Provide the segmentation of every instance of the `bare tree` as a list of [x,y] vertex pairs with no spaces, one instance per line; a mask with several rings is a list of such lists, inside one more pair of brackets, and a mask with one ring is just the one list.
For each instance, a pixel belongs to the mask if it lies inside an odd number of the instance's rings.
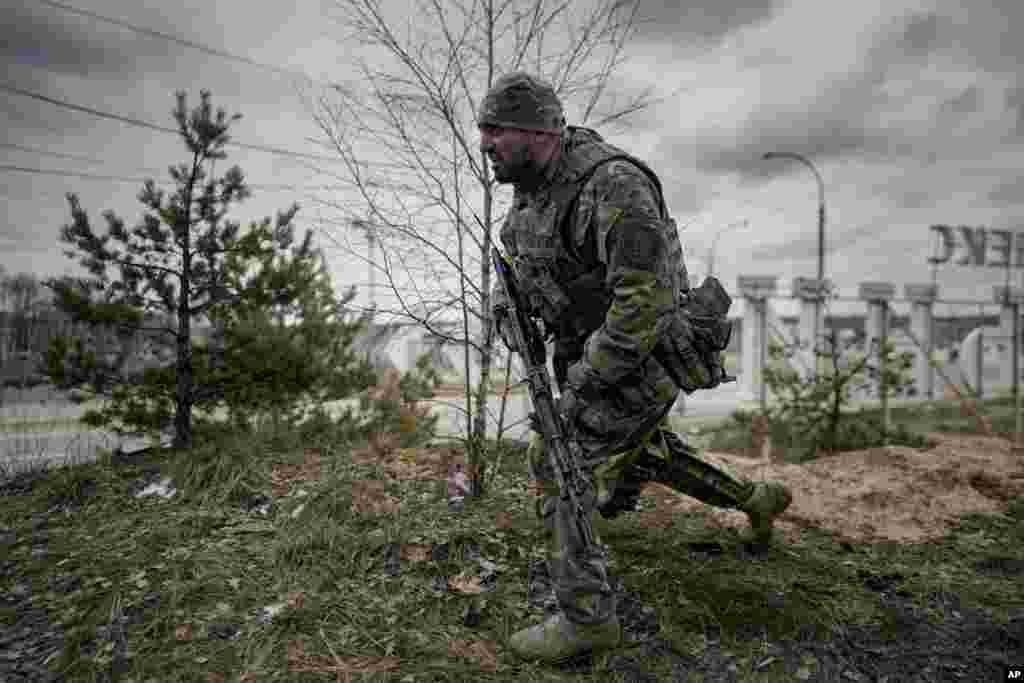
[[8,307],[8,298],[7,283],[8,277],[6,269],[0,264],[0,368],[7,360],[9,329],[10,325]]
[[50,300],[39,279],[34,274],[22,272],[12,276],[4,277],[0,285],[5,303],[10,304],[12,323],[11,350],[25,352],[33,350],[33,344],[40,319]]
[[[334,88],[306,101],[326,140],[322,143],[337,153],[346,171],[335,176],[355,190],[356,201],[320,200],[321,205],[338,211],[323,230],[336,244],[381,275],[397,306],[377,308],[378,313],[412,321],[449,343],[463,347],[467,444],[476,494],[482,493],[479,455],[486,433],[490,373],[496,351],[490,309],[491,269],[489,255],[494,239],[494,227],[503,215],[489,167],[478,147],[475,119],[480,99],[501,73],[525,68],[550,81],[565,103],[579,106],[578,123],[596,127],[621,124],[654,101],[648,90],[621,104],[609,101],[611,78],[623,63],[623,45],[633,31],[639,0],[572,2],[568,0],[417,0],[386,16],[379,0],[335,0],[346,44],[363,48],[352,64],[360,85]],[[380,258],[364,258],[353,242],[372,229]],[[471,375],[471,353],[476,355],[479,372],[474,390]]]

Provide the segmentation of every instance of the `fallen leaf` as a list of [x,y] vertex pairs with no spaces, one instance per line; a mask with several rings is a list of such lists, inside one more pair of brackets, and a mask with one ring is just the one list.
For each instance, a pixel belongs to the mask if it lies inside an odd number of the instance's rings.
[[396,657],[361,656],[337,657],[329,657],[306,655],[303,643],[299,641],[290,641],[287,646],[287,656],[289,669],[294,672],[311,672],[328,673],[333,672],[338,674],[379,672],[397,670],[400,660]]
[[497,669],[496,642],[492,640],[454,640],[449,643],[449,655],[476,660],[482,669],[493,672]]
[[479,576],[475,575],[460,574],[449,579],[449,584],[453,590],[463,593],[472,594],[476,594],[484,592],[480,582]]
[[321,474],[320,459],[320,449],[306,449],[303,464],[279,463],[272,466],[271,471],[271,491],[273,496],[282,497],[288,494],[293,483],[303,481],[311,481],[318,480]]
[[207,674],[207,683],[225,683],[226,679],[223,675],[215,672],[211,672]]
[[496,512],[495,521],[495,526],[500,529],[506,529],[512,527],[512,518],[510,514],[503,511]]
[[399,501],[385,492],[384,482],[377,480],[353,480],[352,485],[352,503],[351,508],[352,512],[380,514],[396,512],[400,506]]
[[305,600],[305,594],[301,592],[292,592],[287,596],[286,603],[288,606],[294,609],[301,609]]
[[431,551],[431,545],[415,544],[402,544],[400,548],[400,555],[401,559],[411,561],[425,561],[429,559]]
[[255,683],[256,679],[255,674],[251,672],[244,672],[239,678],[238,683]]
[[187,641],[192,639],[193,633],[193,627],[189,624],[183,624],[175,627],[175,638],[179,641]]

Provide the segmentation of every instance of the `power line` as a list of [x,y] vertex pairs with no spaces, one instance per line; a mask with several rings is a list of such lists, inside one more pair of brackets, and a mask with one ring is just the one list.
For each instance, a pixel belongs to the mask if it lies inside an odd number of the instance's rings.
[[8,84],[0,84],[0,89],[17,94],[49,103],[53,105],[87,113],[103,118],[113,119],[131,125],[179,135],[180,131],[167,127],[118,115],[100,111],[86,107],[55,99]]
[[[108,163],[107,161],[99,158],[51,151],[33,147],[3,142],[0,146],[25,152],[32,153],[93,163]],[[138,167],[141,170],[152,173],[161,173],[164,171],[146,167]]]
[[[0,164],[0,171],[17,172],[36,174],[52,175],[119,182],[134,183],[143,183],[151,179],[145,178],[98,174],[63,170],[59,169],[43,169],[4,164]],[[296,191],[329,190],[336,190],[340,187],[327,185],[321,186],[299,186],[287,184],[246,184],[253,189],[284,189]],[[166,181],[161,181],[157,184],[169,185]]]
[[338,89],[345,90],[345,87],[338,83],[325,82],[314,78],[301,71],[259,62],[247,57],[231,53],[224,50],[212,47],[178,36],[131,24],[122,20],[75,7],[52,0],[38,0],[43,4],[68,12],[91,18],[95,20],[115,25],[137,33],[164,40],[197,50],[203,53],[266,70],[282,75],[293,76],[315,83]]
[[[31,153],[94,163],[107,164],[107,160],[89,156],[55,152],[48,150],[11,143],[0,142],[0,147],[5,147]],[[280,188],[302,190],[337,190],[343,185],[354,185],[353,181],[340,181],[340,185],[301,186],[286,184],[248,184],[255,189]],[[24,172],[56,173],[64,175],[81,175],[81,177],[89,177],[102,178],[99,176],[91,176],[87,173],[83,175],[73,171],[51,171],[39,169],[26,169],[22,167],[10,167],[2,170],[24,170]],[[139,170],[155,174],[163,174],[166,170],[146,167],[138,167]],[[136,182],[145,182],[143,178],[123,178],[127,181]],[[317,169],[309,167],[312,171],[317,171]],[[119,177],[111,176],[112,180]]]
[[0,170],[5,171],[54,175],[77,177],[115,181],[118,182],[135,182],[136,179],[123,176],[92,174],[52,169],[38,169],[18,166],[14,165],[0,164]]
[[[159,131],[176,135],[181,135],[180,130],[136,119],[98,110],[92,108],[53,98],[4,83],[0,83],[0,89],[61,107],[90,114],[97,117],[115,120],[130,125]],[[340,159],[292,151],[279,148],[261,145],[243,143],[231,140],[227,145],[265,152],[282,156],[340,163]],[[402,167],[398,164],[390,164],[379,162],[365,162],[367,166],[388,167]]]

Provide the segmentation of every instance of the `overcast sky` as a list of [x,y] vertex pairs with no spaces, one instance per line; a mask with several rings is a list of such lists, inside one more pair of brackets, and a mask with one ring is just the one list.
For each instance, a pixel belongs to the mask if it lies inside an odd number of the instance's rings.
[[[740,274],[778,275],[785,290],[794,276],[814,276],[817,250],[817,187],[811,171],[796,162],[760,159],[765,152],[793,152],[810,158],[824,180],[827,209],[826,273],[847,296],[864,280],[886,280],[898,285],[930,281],[928,226],[935,223],[1024,230],[1024,80],[1022,75],[1024,4],[1018,0],[860,0],[694,1],[643,0],[638,31],[625,48],[626,61],[613,84],[626,92],[649,86],[666,98],[605,137],[648,161],[662,179],[692,270],[704,274],[714,234],[732,225],[718,240],[715,269],[731,291]],[[234,140],[307,154],[330,155],[308,139],[323,137],[289,77],[60,8],[43,0],[2,0],[4,75],[0,103],[3,165],[134,178],[167,178],[166,165],[182,161],[183,146],[176,136],[72,110],[9,91],[11,87],[72,104],[172,128],[173,92],[184,88],[194,105],[202,88],[212,90],[214,105],[244,116],[232,129]],[[255,4],[239,0],[148,2],[117,0],[66,0],[70,6],[270,65],[302,72],[321,82],[347,80],[350,54],[326,0]],[[75,271],[57,240],[58,229],[70,219],[64,193],[77,192],[95,227],[103,228],[102,212],[111,209],[132,225],[140,218],[139,183],[0,170],[0,196],[5,214],[0,232],[0,264],[9,272],[29,271],[45,276]],[[325,182],[308,166],[331,167],[331,162],[292,158],[234,147],[227,163],[241,165],[254,192],[230,217],[247,224],[299,201],[298,227],[316,226],[317,209],[306,192],[258,187],[262,184],[310,185]],[[990,301],[992,285],[1004,283],[1004,270],[947,266],[937,274],[943,296]],[[366,283],[366,268],[336,250],[327,252],[338,285]],[[409,2],[384,3],[386,10],[404,20]],[[579,112],[575,102],[565,102],[570,125]]]

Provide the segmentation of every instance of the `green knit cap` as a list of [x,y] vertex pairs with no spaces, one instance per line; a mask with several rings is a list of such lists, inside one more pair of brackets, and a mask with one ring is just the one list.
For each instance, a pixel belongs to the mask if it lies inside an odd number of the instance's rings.
[[562,105],[551,85],[524,72],[519,71],[506,74],[497,79],[481,104],[477,125],[490,125],[553,133],[563,132],[565,125],[565,120]]

